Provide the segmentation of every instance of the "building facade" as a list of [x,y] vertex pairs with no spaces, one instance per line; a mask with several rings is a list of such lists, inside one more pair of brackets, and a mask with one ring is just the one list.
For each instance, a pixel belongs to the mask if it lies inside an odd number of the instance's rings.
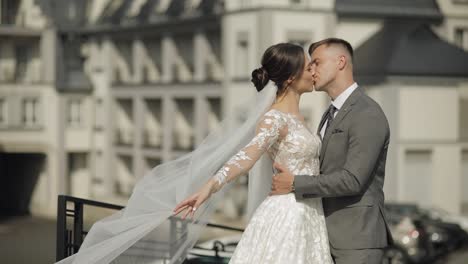
[[[176,158],[191,151],[226,118],[233,128],[244,119],[256,93],[250,82],[250,71],[258,67],[263,51],[270,45],[280,42],[294,42],[306,46],[313,41],[333,36],[347,39],[357,50],[356,61],[366,61],[366,55],[376,51],[371,44],[395,21],[404,24],[416,20],[437,34],[431,41],[445,41],[454,49],[468,50],[468,2],[460,0],[422,1],[367,1],[254,0],[232,1],[211,0],[159,1],[151,0],[131,1],[99,0],[87,1],[65,0],[0,0],[0,172],[5,182],[0,211],[30,211],[37,214],[54,215],[57,195],[62,193],[109,202],[124,204],[137,180],[156,165]],[[415,202],[425,205],[441,207],[459,213],[468,203],[468,131],[468,104],[468,76],[466,68],[450,72],[421,75],[412,72],[388,73],[376,82],[358,78],[359,83],[381,104],[389,118],[392,134],[385,190],[388,200]],[[303,96],[301,110],[312,130],[316,127],[329,101],[325,94],[314,93]],[[246,179],[242,179],[224,204],[227,215],[242,215]],[[393,38],[399,40],[403,33],[397,30]]]

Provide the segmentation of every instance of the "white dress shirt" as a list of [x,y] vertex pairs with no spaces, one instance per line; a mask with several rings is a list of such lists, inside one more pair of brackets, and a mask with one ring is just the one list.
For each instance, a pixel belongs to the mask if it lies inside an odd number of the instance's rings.
[[[352,93],[358,86],[358,85],[355,81],[354,83],[341,93],[338,97],[333,100],[332,101],[333,106],[337,109],[334,114],[334,118],[335,118],[337,114],[344,104],[348,98]],[[323,139],[325,132],[327,126],[328,120],[326,120],[320,132],[320,134],[322,138]]]

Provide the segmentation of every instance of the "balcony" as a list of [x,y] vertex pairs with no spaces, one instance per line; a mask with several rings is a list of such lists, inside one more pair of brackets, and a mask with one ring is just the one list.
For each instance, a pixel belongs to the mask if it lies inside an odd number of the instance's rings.
[[14,35],[18,34],[30,36],[35,35],[47,25],[47,18],[43,14],[43,12],[40,6],[32,1],[4,0],[0,1],[0,35]]
[[42,61],[40,56],[39,45],[39,40],[37,39],[17,38],[11,41],[5,41],[0,44],[0,83],[9,83],[34,84],[41,83],[43,80]]

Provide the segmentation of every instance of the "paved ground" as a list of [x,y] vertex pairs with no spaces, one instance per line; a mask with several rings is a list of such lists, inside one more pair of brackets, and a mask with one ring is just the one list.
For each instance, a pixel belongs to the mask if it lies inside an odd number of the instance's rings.
[[463,250],[459,250],[459,251],[452,254],[446,259],[439,262],[440,264],[444,263],[449,264],[467,264],[468,262],[468,248],[467,248]]
[[[47,264],[54,263],[55,259],[55,252],[56,224],[53,220],[34,217],[19,217],[15,218],[0,220],[0,264]],[[468,247],[449,256],[448,258],[437,263],[438,264],[468,264]]]
[[0,263],[5,264],[49,264],[55,262],[55,247],[56,227],[54,221],[45,219],[28,217],[21,217],[19,218],[5,219],[0,222]]

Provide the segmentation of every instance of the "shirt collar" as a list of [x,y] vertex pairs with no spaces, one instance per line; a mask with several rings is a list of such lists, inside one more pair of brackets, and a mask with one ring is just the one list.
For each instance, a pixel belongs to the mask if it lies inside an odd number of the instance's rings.
[[340,110],[343,105],[347,99],[358,86],[359,85],[355,82],[345,90],[336,98],[332,102],[332,104],[338,109],[336,110]]

